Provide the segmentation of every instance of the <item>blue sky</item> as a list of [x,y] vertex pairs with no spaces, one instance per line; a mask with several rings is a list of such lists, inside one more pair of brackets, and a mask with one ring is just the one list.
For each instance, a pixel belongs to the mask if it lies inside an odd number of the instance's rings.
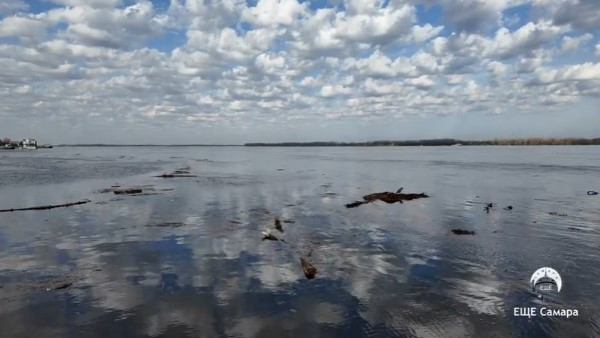
[[349,0],[327,1],[267,0],[250,1],[234,0],[2,0],[0,12],[0,136],[18,138],[29,136],[51,143],[238,143],[260,141],[281,141],[407,139],[444,137],[473,138],[548,136],[598,137],[600,82],[600,2],[591,0]]

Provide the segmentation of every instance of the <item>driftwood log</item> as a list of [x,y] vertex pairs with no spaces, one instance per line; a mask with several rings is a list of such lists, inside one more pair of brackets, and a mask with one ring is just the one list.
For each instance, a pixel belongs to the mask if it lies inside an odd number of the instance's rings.
[[451,232],[456,235],[474,235],[476,234],[475,231],[472,231],[460,229],[452,229]]
[[300,261],[304,273],[307,279],[313,279],[317,273],[317,269],[311,264],[306,260],[303,258],[301,258]]
[[175,174],[164,174],[155,176],[155,177],[164,178],[171,178],[188,177],[197,177],[197,175],[183,174],[179,174],[173,173]]
[[39,206],[33,207],[24,208],[6,209],[2,209],[1,208],[0,213],[7,212],[21,211],[36,210],[48,210],[56,208],[66,207],[85,204],[91,202],[90,200],[84,200],[82,201],[81,201],[56,205]]
[[348,208],[352,208],[357,207],[363,204],[370,203],[378,200],[390,204],[398,202],[408,201],[421,198],[425,198],[430,197],[424,193],[401,193],[402,189],[401,187],[396,193],[392,192],[383,192],[370,194],[363,196],[363,201],[356,201],[345,205]]
[[143,192],[144,191],[140,188],[130,188],[126,189],[117,189],[113,190],[114,194],[118,195],[122,195],[139,194]]

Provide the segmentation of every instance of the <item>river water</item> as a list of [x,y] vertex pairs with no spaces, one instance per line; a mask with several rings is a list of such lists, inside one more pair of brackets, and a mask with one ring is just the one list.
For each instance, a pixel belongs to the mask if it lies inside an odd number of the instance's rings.
[[[586,146],[488,147],[276,148],[218,147],[63,147],[31,151],[0,151],[0,210],[90,200],[87,204],[42,211],[15,211],[0,214],[0,337],[136,337],[140,336],[263,337],[598,337],[600,328],[600,196],[587,196],[587,190],[600,191],[600,147]],[[528,281],[539,267],[552,267],[562,275],[563,289],[541,299],[532,292]],[[431,197],[394,204],[376,202],[349,209],[343,206],[373,192],[395,191],[402,186],[404,192],[427,193]],[[577,317],[514,317],[514,307],[578,309]],[[117,195],[104,189],[114,186],[143,188],[142,195]],[[305,278],[299,258],[306,258],[318,271],[314,280]],[[160,178],[154,176],[187,167],[194,177]],[[262,240],[261,231],[267,229],[284,241]],[[456,236],[449,231],[457,228],[474,231],[476,235]],[[283,233],[274,229],[274,218],[282,219]],[[487,213],[483,207],[490,201],[495,207]]]

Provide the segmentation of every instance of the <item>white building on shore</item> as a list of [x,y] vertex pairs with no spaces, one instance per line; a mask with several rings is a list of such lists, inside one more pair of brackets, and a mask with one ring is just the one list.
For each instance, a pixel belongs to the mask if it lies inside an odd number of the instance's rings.
[[21,141],[21,148],[26,149],[37,149],[38,145],[37,146],[37,141],[34,139],[26,138]]

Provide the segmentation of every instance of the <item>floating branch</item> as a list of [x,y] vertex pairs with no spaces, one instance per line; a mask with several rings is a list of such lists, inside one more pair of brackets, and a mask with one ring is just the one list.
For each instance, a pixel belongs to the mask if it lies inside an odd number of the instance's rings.
[[452,229],[451,232],[456,235],[474,235],[476,234],[475,231],[472,231],[460,229]]
[[283,232],[282,224],[279,218],[275,218],[274,223],[275,229],[279,230],[277,231]]
[[67,207],[78,205],[86,204],[92,201],[88,200],[82,200],[84,201],[80,201],[72,203],[68,203],[56,205],[38,206],[34,207],[24,208],[8,209],[4,209],[0,210],[0,213],[7,212],[21,211],[36,210],[47,210],[56,208]]
[[404,189],[400,188],[396,193],[392,192],[383,192],[370,194],[363,196],[363,201],[358,201],[347,204],[346,205],[347,208],[352,208],[357,207],[363,204],[370,203],[379,200],[390,204],[398,202],[408,201],[421,198],[426,198],[430,196],[424,193],[409,193],[405,194],[400,192]]
[[178,174],[174,173],[172,174],[164,174],[156,176],[154,177],[165,178],[171,178],[188,177],[197,177],[197,175],[185,174]]
[[129,188],[127,189],[117,189],[112,192],[117,195],[122,195],[139,194],[143,192],[144,191],[140,188]]

